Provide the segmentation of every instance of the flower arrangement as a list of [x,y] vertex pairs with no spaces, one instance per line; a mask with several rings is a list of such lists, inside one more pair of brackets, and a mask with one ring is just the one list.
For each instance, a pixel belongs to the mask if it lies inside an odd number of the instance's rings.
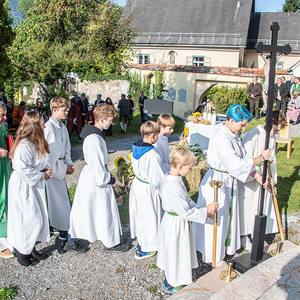
[[202,117],[202,113],[198,112],[194,112],[196,113],[192,113],[192,115],[188,117],[188,120],[194,123],[195,124],[202,124],[209,125],[211,124],[210,121],[204,120],[203,115]]
[[119,181],[123,183],[124,187],[121,187],[125,190],[126,194],[129,190],[131,186],[133,180],[135,176],[133,170],[131,162],[131,158],[132,152],[130,152],[127,157],[129,161],[130,162],[126,162],[126,161],[122,156],[122,155],[116,158],[115,160],[115,164],[118,169],[117,170],[116,175]]

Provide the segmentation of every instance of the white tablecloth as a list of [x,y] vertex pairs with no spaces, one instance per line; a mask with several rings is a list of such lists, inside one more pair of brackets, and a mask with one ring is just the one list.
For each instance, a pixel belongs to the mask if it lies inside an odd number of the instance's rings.
[[205,153],[207,152],[209,141],[213,134],[219,127],[223,123],[219,122],[215,125],[193,124],[195,123],[189,122],[188,121],[187,126],[189,128],[188,141],[189,145],[191,146],[197,144],[199,144],[202,151]]

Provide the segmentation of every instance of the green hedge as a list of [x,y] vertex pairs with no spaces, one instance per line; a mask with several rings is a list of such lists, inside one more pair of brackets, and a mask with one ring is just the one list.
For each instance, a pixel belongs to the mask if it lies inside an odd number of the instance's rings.
[[247,87],[236,87],[223,86],[219,87],[213,87],[207,96],[207,98],[212,99],[217,113],[224,114],[226,114],[228,108],[234,104],[241,104],[247,108],[249,110],[250,106],[249,97],[247,91]]

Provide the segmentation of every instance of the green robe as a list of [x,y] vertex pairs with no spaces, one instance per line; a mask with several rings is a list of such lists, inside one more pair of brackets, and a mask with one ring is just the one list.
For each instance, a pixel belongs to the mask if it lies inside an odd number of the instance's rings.
[[[0,158],[0,176],[1,180],[0,181],[0,238],[4,238],[7,237],[7,199],[8,183],[10,176],[11,170],[11,166],[10,161],[7,154],[7,156],[3,158]],[[1,125],[3,126],[0,126],[0,148],[8,149],[7,148],[6,139],[8,135],[8,134],[5,128],[5,125]]]

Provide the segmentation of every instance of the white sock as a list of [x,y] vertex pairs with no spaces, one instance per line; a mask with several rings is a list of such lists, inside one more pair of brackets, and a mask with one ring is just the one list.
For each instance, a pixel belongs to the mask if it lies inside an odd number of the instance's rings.
[[124,123],[120,122],[120,126],[123,131],[123,124]]
[[127,124],[124,124],[124,130],[126,133],[126,130]]

